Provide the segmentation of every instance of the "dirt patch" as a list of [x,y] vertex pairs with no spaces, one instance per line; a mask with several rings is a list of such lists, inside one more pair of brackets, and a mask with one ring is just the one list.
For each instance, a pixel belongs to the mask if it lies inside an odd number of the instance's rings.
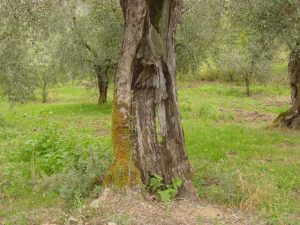
[[81,221],[86,225],[99,225],[118,224],[139,225],[143,224],[152,225],[196,225],[200,224],[207,225],[220,224],[237,225],[258,225],[267,223],[264,221],[259,221],[257,216],[253,214],[247,214],[242,212],[224,208],[202,202],[193,202],[183,199],[178,200],[168,204],[165,204],[154,201],[150,195],[138,190],[127,190],[122,193],[113,191],[110,189],[105,189],[98,199],[93,201],[90,206],[96,212],[94,217],[87,221]]
[[106,136],[110,136],[111,131],[103,125],[104,121],[100,120],[90,120],[72,119],[65,119],[64,121],[65,127],[67,127],[71,125],[75,126],[78,129],[85,128],[89,128],[93,129],[96,135],[99,136],[103,137]]
[[220,109],[220,111],[225,112],[229,112],[234,114],[237,121],[240,122],[252,123],[265,122],[271,122],[275,120],[277,116],[276,114],[268,113],[256,112],[239,109],[230,110],[226,109]]
[[291,142],[286,141],[284,142],[283,142],[280,144],[279,145],[281,149],[284,148],[286,148],[292,151],[300,149],[300,148],[299,144],[295,143],[291,143]]
[[[14,224],[24,224],[24,221],[26,221],[26,224],[34,224],[51,225],[55,225],[62,224],[68,217],[68,215],[62,211],[58,209],[50,208],[46,209],[41,209],[32,211],[27,213],[25,217],[25,218],[18,220],[14,221]],[[53,221],[50,223],[44,221],[46,221]],[[7,223],[2,223],[5,224]],[[1,225],[1,221],[0,223]]]
[[259,95],[260,94],[252,96],[252,98],[256,99],[263,102],[264,105],[267,106],[274,107],[278,107],[287,106],[291,104],[291,100],[290,97],[286,96],[267,96]]

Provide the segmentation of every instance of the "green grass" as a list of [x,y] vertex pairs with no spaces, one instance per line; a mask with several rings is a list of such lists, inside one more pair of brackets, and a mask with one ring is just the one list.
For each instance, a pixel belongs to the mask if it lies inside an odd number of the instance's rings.
[[[194,170],[194,182],[201,198],[227,206],[248,211],[254,211],[267,218],[270,224],[300,224],[300,133],[295,131],[270,129],[268,125],[277,114],[288,108],[289,91],[288,87],[277,85],[256,85],[252,87],[252,97],[246,98],[243,85],[215,83],[194,84],[187,82],[179,82],[180,106],[188,153]],[[72,84],[51,89],[49,104],[42,104],[38,101],[20,105],[11,106],[4,101],[0,102],[0,223],[13,224],[35,224],[40,218],[27,216],[38,210],[58,209],[67,212],[99,191],[98,178],[104,175],[112,160],[112,152],[110,136],[111,118],[111,104],[101,107],[97,107],[97,92]],[[111,103],[111,91],[108,99]]]

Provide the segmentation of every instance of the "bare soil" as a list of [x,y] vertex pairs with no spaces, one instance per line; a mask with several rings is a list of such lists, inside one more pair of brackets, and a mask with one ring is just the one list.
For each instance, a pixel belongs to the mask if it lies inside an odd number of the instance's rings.
[[268,122],[270,123],[276,119],[277,115],[275,114],[269,113],[265,113],[253,111],[249,111],[240,109],[235,109],[231,110],[227,109],[220,109],[221,111],[228,112],[232,112],[235,116],[237,122],[253,123],[264,122]]
[[169,203],[161,203],[154,200],[154,197],[140,190],[134,190],[128,189],[125,191],[113,191],[112,189],[106,188],[100,196],[90,204],[90,208],[94,210],[93,217],[84,221],[81,219],[76,219],[76,216],[71,217],[71,224],[98,225],[153,225],[213,225],[217,224],[236,225],[260,225],[267,224],[265,221],[261,220],[253,213],[248,213],[206,203],[202,201],[192,201],[184,199],[180,199]]

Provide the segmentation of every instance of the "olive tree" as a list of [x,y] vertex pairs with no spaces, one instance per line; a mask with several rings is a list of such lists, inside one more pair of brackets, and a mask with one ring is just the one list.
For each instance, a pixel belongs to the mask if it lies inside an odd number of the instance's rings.
[[28,4],[17,1],[1,1],[0,4],[0,84],[3,90],[3,93],[7,96],[10,101],[18,101],[23,102],[32,98],[35,87],[35,83],[31,82],[33,79],[33,74],[31,73],[31,69],[28,65],[28,49],[30,45],[30,41],[27,41],[31,33],[26,29],[25,25],[29,23],[29,14],[27,10]]
[[196,193],[191,181],[191,167],[186,154],[183,131],[180,120],[176,88],[175,39],[176,29],[180,14],[181,6],[181,0],[164,0],[160,1],[150,0],[121,0],[121,4],[125,22],[124,36],[121,56],[118,61],[115,79],[114,104],[113,108],[112,135],[115,161],[112,167],[112,179],[120,184],[126,185],[134,183],[140,179],[147,185],[155,174],[161,176],[166,184],[170,184],[174,178],[180,177],[184,182],[180,193],[195,197]]
[[[87,2],[73,1],[68,2],[65,14],[66,19],[71,30],[70,37],[74,44],[73,48],[76,52],[75,59],[72,52],[66,52],[67,55],[74,60],[69,61],[71,67],[78,71],[79,70],[90,73],[92,70],[95,75],[97,81],[97,85],[99,93],[98,105],[105,104],[107,101],[107,96],[109,80],[111,79],[110,75],[114,70],[121,44],[123,22],[121,8],[116,0],[106,0],[102,1],[92,0]],[[84,66],[85,70],[78,68],[78,65]]]
[[63,42],[64,37],[59,34],[51,34],[50,37],[46,38],[42,41],[38,40],[31,46],[29,50],[30,56],[30,60],[29,64],[32,69],[32,73],[34,77],[35,84],[37,88],[41,89],[42,97],[42,102],[46,103],[48,99],[48,91],[50,87],[62,82],[68,81],[71,77],[68,76],[69,69],[65,67],[64,62],[64,52],[60,50],[62,50],[64,41]]
[[0,47],[1,51],[0,68],[0,84],[5,94],[11,102],[24,102],[34,97],[34,91],[38,88],[43,88],[43,100],[46,101],[46,83],[56,82],[56,77],[59,61],[55,53],[59,48],[55,41],[49,40],[57,40],[53,37],[59,36],[62,29],[62,23],[53,23],[59,18],[61,6],[60,1],[23,1],[17,0],[13,1],[3,0],[0,4],[0,21],[1,25],[0,32]]
[[223,76],[229,76],[231,80],[242,81],[245,83],[246,92],[247,96],[250,96],[250,86],[253,81],[265,81],[271,78],[273,62],[272,56],[274,55],[274,42],[268,34],[258,27],[258,13],[261,9],[261,6],[256,0],[246,1],[239,0],[241,1],[226,1],[226,10],[222,22],[222,31],[223,37],[219,44],[219,50],[215,61],[220,71]]
[[279,116],[275,121],[274,125],[279,126],[285,126],[291,128],[299,129],[300,127],[300,78],[300,53],[299,49],[300,37],[300,2],[297,0],[275,0],[277,1],[265,0],[261,1],[253,0],[247,2],[246,6],[251,17],[251,27],[259,33],[263,37],[269,41],[274,46],[268,47],[275,49],[284,45],[288,48],[290,53],[289,62],[289,76],[291,91],[291,97],[292,107],[287,111],[279,115]]
[[294,129],[300,129],[300,2],[296,0],[291,1],[283,0],[278,3],[272,5],[270,12],[271,16],[266,17],[267,28],[277,35],[280,40],[288,46],[290,53],[288,68],[289,75],[289,79],[291,91],[291,108],[285,112],[281,113],[278,117],[274,122],[274,125],[285,126]]
[[209,64],[212,58],[216,57],[220,41],[224,35],[222,32],[223,19],[226,11],[226,0],[185,0],[183,3],[181,20],[179,24],[176,47],[178,69],[180,72],[185,74],[190,71],[196,74],[200,70],[204,63]]

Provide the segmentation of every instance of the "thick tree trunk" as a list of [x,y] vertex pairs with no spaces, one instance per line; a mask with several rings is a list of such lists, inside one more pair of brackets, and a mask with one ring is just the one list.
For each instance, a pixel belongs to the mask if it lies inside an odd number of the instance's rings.
[[287,127],[293,129],[300,129],[300,46],[298,43],[295,48],[292,52],[290,56],[289,65],[290,87],[291,87],[291,98],[292,106],[289,110],[285,112],[280,114],[276,120],[274,121],[274,125],[276,126],[283,127]]
[[[163,177],[166,184],[170,184],[173,178],[180,177],[184,182],[181,193],[196,197],[196,193],[191,181],[191,168],[186,154],[183,131],[181,126],[176,89],[176,71],[174,45],[174,38],[181,5],[181,0],[121,0],[125,21],[125,32],[122,55],[118,63],[115,81],[115,89],[113,119],[113,144],[115,156],[115,161],[112,171],[113,175],[126,184],[130,183],[139,178],[147,185],[154,174]],[[121,174],[115,174],[118,170]]]
[[105,67],[104,73],[102,73],[101,67],[97,66],[95,66],[96,75],[97,79],[97,83],[99,94],[98,105],[102,105],[107,103],[107,99],[108,85],[108,66]]

